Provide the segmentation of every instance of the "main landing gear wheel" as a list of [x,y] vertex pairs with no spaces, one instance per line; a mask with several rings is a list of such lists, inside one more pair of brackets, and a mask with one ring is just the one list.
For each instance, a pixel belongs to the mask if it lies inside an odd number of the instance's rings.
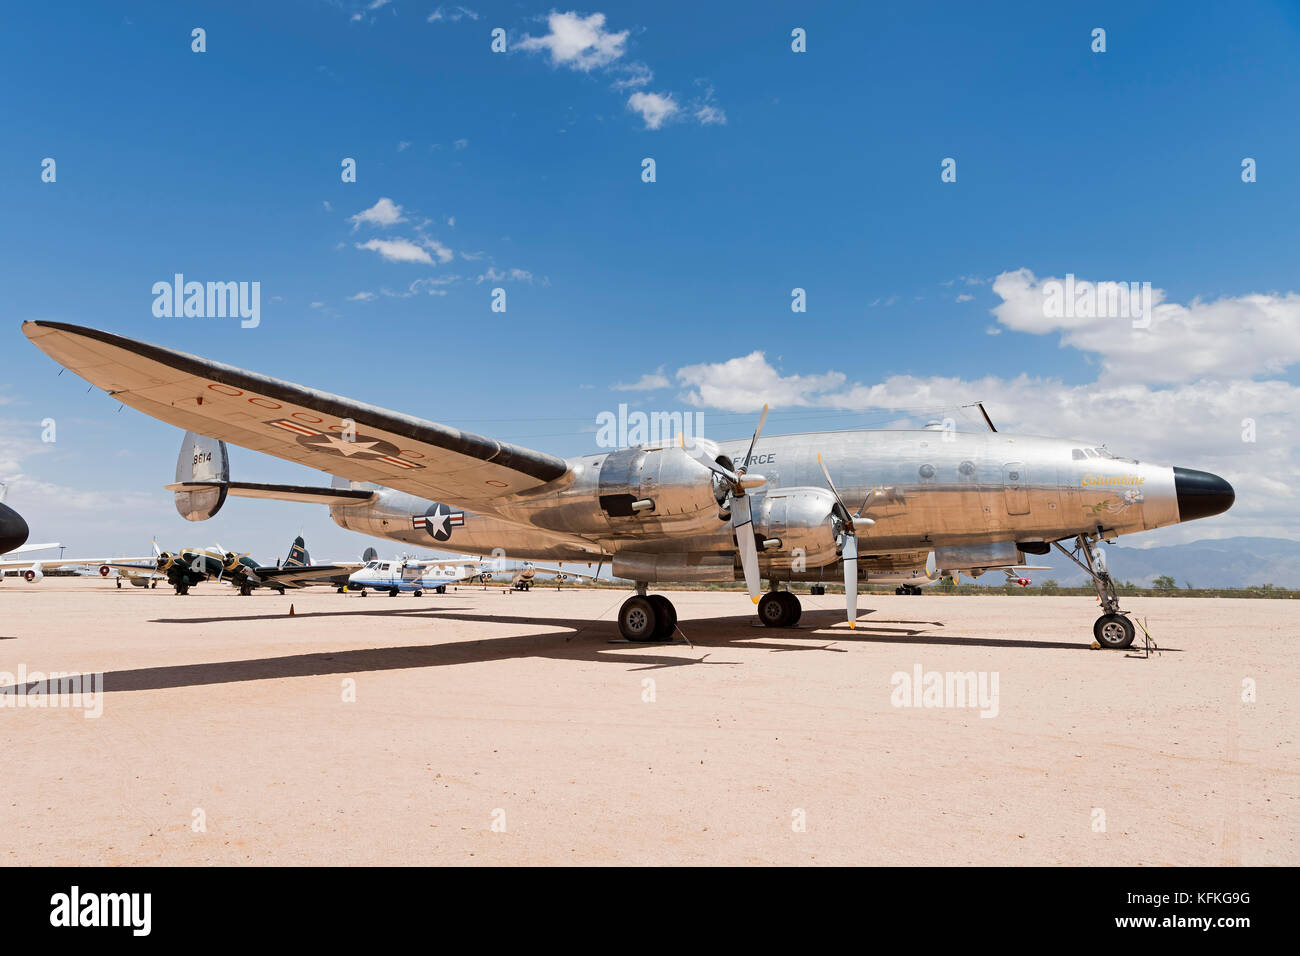
[[246,583],[241,583],[239,587],[239,592],[241,596],[251,596],[252,592],[251,586]]
[[1098,618],[1093,627],[1094,637],[1103,648],[1124,649],[1131,645],[1135,636],[1135,628],[1132,622],[1123,614],[1115,613],[1105,614]]
[[175,586],[175,593],[179,596],[184,596],[188,594],[189,590],[189,585],[186,583],[177,583]]
[[771,591],[762,597],[758,605],[758,613],[763,625],[770,627],[793,627],[801,615],[801,605],[796,596],[788,591]]
[[655,603],[645,596],[635,595],[624,602],[619,611],[618,622],[620,632],[626,640],[636,642],[648,642],[656,640],[659,623]]
[[389,594],[390,597],[395,598],[399,595],[399,589],[394,587],[390,589]]
[[651,603],[656,615],[656,625],[654,635],[655,639],[663,641],[670,641],[675,633],[677,621],[677,616],[674,605],[665,597],[661,595],[648,595],[647,600]]
[[446,594],[446,585],[441,586],[437,586],[435,590],[437,594]]

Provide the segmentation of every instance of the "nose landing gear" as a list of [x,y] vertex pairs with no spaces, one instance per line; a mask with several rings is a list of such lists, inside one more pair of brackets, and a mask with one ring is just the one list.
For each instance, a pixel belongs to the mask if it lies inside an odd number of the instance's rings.
[[[1081,534],[1076,537],[1076,546],[1073,552],[1067,550],[1058,542],[1054,542],[1054,546],[1090,575],[1104,612],[1093,625],[1094,638],[1101,647],[1112,649],[1125,649],[1132,645],[1135,635],[1135,626],[1120,607],[1114,583],[1106,567],[1102,553],[1096,549],[1096,541],[1088,535]],[[1085,560],[1078,559],[1080,552]]]

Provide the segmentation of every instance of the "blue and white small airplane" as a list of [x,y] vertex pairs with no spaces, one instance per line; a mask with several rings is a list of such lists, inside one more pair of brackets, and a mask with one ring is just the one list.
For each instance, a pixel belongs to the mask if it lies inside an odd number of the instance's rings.
[[347,586],[349,592],[359,591],[364,598],[368,589],[389,593],[393,598],[400,592],[412,592],[417,598],[427,590],[444,593],[448,584],[472,581],[486,582],[493,577],[486,562],[443,561],[421,561],[404,557],[396,560],[373,559],[349,575]]

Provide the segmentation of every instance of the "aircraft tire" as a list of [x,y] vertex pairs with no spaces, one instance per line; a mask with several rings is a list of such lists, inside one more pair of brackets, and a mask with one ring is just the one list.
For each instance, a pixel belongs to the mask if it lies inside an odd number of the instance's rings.
[[399,588],[391,588],[388,595],[392,598],[396,598],[399,593]]
[[423,595],[423,591],[421,589],[417,589],[413,591],[413,597],[418,598]]
[[120,578],[118,578],[116,582],[116,586],[119,590],[122,587]]
[[674,606],[669,599],[661,595],[649,595],[647,599],[652,605],[656,613],[655,639],[663,641],[670,641],[675,634],[677,622],[677,614]]
[[1133,624],[1126,616],[1117,613],[1105,614],[1098,618],[1093,627],[1094,635],[1097,642],[1101,647],[1111,649],[1124,649],[1129,647],[1133,642],[1135,635],[1135,628]]
[[241,583],[239,590],[240,595],[246,597],[252,595],[252,590],[250,586],[246,583]]
[[646,597],[634,595],[621,606],[618,617],[619,630],[624,638],[633,642],[650,642],[656,640],[657,616],[654,604]]
[[791,626],[794,613],[790,604],[782,595],[787,592],[772,591],[765,594],[760,600],[757,608],[760,619],[765,626],[782,628]]
[[436,587],[436,593],[441,594],[446,594],[446,585]]
[[784,626],[791,627],[796,626],[801,616],[802,610],[801,604],[797,596],[791,592],[787,591],[778,592],[781,596],[781,600],[785,601],[788,607],[790,616],[789,623]]

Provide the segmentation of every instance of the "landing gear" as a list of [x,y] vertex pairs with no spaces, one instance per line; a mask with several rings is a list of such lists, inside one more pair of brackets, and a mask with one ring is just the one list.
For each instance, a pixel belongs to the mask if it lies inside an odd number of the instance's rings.
[[[1081,534],[1076,537],[1076,546],[1073,553],[1067,550],[1058,542],[1054,542],[1054,546],[1078,565],[1091,577],[1104,613],[1094,623],[1093,632],[1097,642],[1102,648],[1123,649],[1130,647],[1135,637],[1135,627],[1120,607],[1114,583],[1107,570],[1103,556],[1096,548],[1096,540],[1087,535]],[[1078,559],[1081,552],[1084,560]]]
[[[620,633],[627,641],[638,642],[670,641],[676,629],[677,615],[674,605],[664,596],[639,593],[624,602],[620,609],[618,620]],[[644,592],[644,585],[639,585],[637,590]]]
[[423,592],[420,588],[413,591],[413,597],[418,598],[422,596]]
[[184,596],[188,594],[190,587],[188,583],[184,581],[175,583],[175,593],[179,596]]
[[435,590],[437,594],[446,594],[446,585],[436,586]]
[[116,581],[116,586],[119,590],[122,587],[121,580],[119,577]]
[[340,586],[336,588],[336,593],[341,594],[345,593],[346,588],[344,586]]
[[763,625],[770,627],[794,627],[801,615],[801,605],[798,599],[793,593],[786,591],[770,591],[761,598],[758,607],[758,613]]
[[919,587],[911,585],[901,585],[896,588],[895,593],[898,595],[920,595],[922,592]]
[[394,587],[389,590],[389,596],[392,598],[396,598],[399,593],[399,588]]
[[245,582],[240,584],[239,589],[239,594],[246,597],[252,595],[252,587],[247,583]]

